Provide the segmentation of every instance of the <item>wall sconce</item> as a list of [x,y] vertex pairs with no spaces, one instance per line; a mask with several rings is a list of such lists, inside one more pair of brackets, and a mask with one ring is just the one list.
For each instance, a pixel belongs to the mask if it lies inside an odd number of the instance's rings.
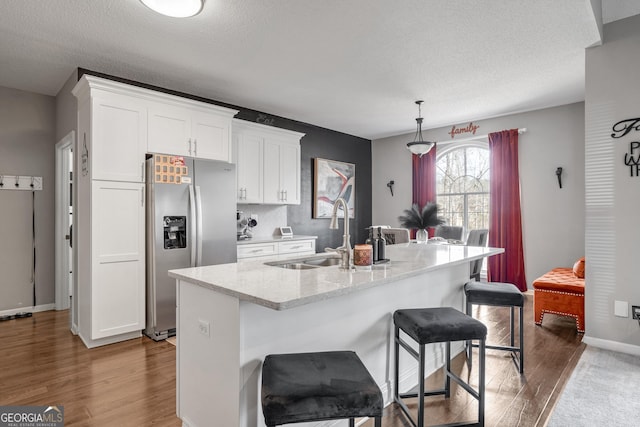
[[555,172],[558,180],[559,188],[563,189],[562,188],[562,181],[561,177],[563,169],[562,167],[558,167]]
[[391,190],[390,191],[393,198],[394,193],[393,195],[393,190],[394,180],[392,180],[387,183],[387,187]]

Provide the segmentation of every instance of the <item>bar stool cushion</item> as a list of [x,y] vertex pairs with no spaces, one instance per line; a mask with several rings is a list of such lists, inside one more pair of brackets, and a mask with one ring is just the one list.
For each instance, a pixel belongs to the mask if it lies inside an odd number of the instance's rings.
[[514,306],[523,307],[524,303],[524,296],[520,290],[513,284],[509,283],[489,282],[491,283],[471,281],[465,284],[464,289],[466,296],[468,302],[475,304],[501,306]]
[[483,323],[451,307],[437,307],[435,308],[405,309],[395,311],[393,318],[395,324],[419,344],[425,344],[439,342],[485,339],[487,334],[487,328]]
[[382,394],[374,380],[355,352],[349,351],[327,352],[268,355],[263,363],[262,382],[262,400],[263,414],[267,425],[277,425],[302,422],[361,417],[382,417],[383,401]]

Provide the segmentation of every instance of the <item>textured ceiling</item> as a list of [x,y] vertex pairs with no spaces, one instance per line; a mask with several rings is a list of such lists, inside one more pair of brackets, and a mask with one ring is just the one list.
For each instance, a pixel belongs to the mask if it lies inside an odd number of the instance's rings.
[[[167,18],[150,11],[137,0],[1,0],[0,5],[0,85],[54,96],[77,66],[250,108],[371,139],[411,132],[417,112],[414,100],[424,98],[423,114],[427,128],[580,101],[584,99],[584,49],[600,40],[590,0],[488,0],[483,2],[420,0],[207,0],[202,14],[186,19]],[[602,0],[604,22],[640,13],[638,0]]]

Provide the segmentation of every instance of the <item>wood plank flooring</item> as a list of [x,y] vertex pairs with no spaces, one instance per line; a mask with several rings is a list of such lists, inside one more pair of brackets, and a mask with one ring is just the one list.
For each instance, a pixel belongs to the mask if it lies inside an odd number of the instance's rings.
[[[165,342],[155,342],[145,337],[89,350],[69,332],[68,312],[50,312],[34,313],[34,317],[0,322],[0,405],[64,405],[66,426],[180,426],[182,422],[175,416],[175,347]],[[528,295],[525,311],[525,374],[520,377],[506,352],[487,351],[486,402],[486,426],[544,426],[551,410],[584,348],[574,322],[568,318],[545,314],[544,327],[534,326],[532,319],[532,295]],[[445,423],[476,419],[476,401],[455,385],[449,400],[438,397],[428,399],[427,418],[429,424]],[[506,343],[508,332],[508,308],[474,307],[474,315],[488,324],[490,341]],[[395,404],[385,408],[384,427],[406,427],[411,426]],[[468,375],[463,357],[459,355],[453,363],[462,379]],[[438,387],[441,382],[441,373],[434,373],[426,384]],[[471,381],[474,386],[476,372],[472,370]],[[364,426],[373,426],[372,420]]]

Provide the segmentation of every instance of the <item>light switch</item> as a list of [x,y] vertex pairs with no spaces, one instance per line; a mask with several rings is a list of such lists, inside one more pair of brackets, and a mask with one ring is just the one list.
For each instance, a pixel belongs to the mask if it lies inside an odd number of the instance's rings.
[[628,302],[624,301],[614,301],[614,312],[615,316],[620,317],[628,318],[629,314],[628,313]]
[[203,335],[207,337],[210,337],[210,323],[207,321],[203,320],[199,320],[198,323],[199,332]]

